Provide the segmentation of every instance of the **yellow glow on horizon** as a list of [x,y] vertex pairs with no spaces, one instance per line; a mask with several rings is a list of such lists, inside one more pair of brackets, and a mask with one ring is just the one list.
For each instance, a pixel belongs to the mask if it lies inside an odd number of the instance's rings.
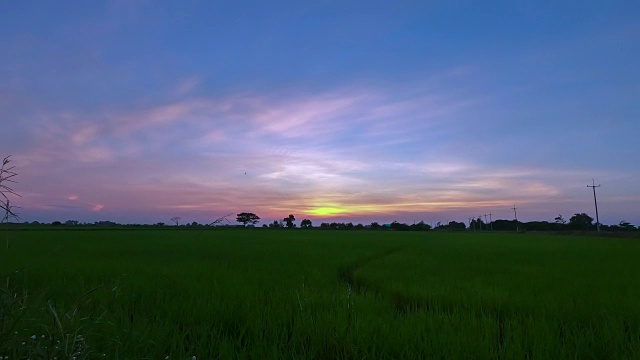
[[323,204],[304,211],[308,215],[320,217],[351,216],[365,216],[380,215],[408,212],[417,212],[432,213],[445,210],[451,210],[462,209],[470,207],[506,206],[510,202],[501,200],[491,201],[478,200],[462,201],[440,201],[423,202],[417,201],[408,201],[383,204],[339,204],[335,203]]
[[318,208],[311,209],[308,213],[318,216],[331,216],[336,215],[343,214],[348,211],[347,210],[343,208],[335,207],[316,207]]

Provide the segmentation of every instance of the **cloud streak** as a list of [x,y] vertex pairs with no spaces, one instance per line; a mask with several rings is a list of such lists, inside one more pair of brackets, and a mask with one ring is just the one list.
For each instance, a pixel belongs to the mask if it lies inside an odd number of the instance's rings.
[[576,197],[564,196],[571,181],[590,176],[584,170],[521,166],[503,166],[445,149],[461,145],[462,134],[475,131],[474,113],[487,101],[483,96],[473,97],[446,89],[438,91],[432,87],[409,86],[392,90],[364,86],[339,88],[332,91],[259,94],[236,93],[223,96],[191,95],[200,82],[189,80],[177,85],[173,98],[152,104],[83,111],[72,109],[35,115],[29,120],[31,148],[15,157],[24,167],[25,191],[40,195],[25,197],[25,205],[36,213],[58,202],[61,194],[74,205],[55,205],[69,217],[74,209],[132,222],[142,213],[149,217],[165,218],[184,214],[204,223],[216,213],[255,211],[265,218],[280,218],[289,213],[320,219],[344,218],[381,221],[422,217],[433,219],[442,215],[463,217],[486,211],[509,219],[509,208],[516,202],[518,206],[546,209],[548,204],[560,204],[555,211],[575,212]]

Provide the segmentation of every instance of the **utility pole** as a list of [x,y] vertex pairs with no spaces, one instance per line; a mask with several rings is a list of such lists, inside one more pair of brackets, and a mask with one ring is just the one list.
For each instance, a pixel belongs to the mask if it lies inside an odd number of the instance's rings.
[[487,222],[487,215],[485,212],[484,216],[485,220],[485,225]]
[[591,187],[593,189],[594,201],[596,213],[596,224],[598,233],[600,231],[600,227],[598,211],[596,195],[596,187],[598,187],[602,186],[600,185],[595,186],[595,182],[593,178],[592,181],[592,185],[587,185],[587,187]]
[[492,214],[490,213],[489,212],[490,226],[490,231],[494,230],[492,228],[492,216],[491,218]]
[[512,209],[514,210],[514,214],[516,223],[516,229],[518,233],[519,231],[519,225],[517,217],[517,208],[514,203],[514,207]]

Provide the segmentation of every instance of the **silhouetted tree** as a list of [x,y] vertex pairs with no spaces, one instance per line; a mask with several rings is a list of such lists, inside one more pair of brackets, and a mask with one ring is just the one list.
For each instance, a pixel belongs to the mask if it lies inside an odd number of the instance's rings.
[[566,229],[566,224],[567,222],[561,214],[560,214],[554,219],[557,229],[560,230]]
[[569,223],[570,227],[574,229],[587,230],[591,227],[594,219],[585,213],[576,213],[575,215],[570,218]]
[[[493,221],[493,230],[502,231],[516,231],[517,227],[517,224],[515,220],[497,220]],[[472,224],[469,228],[473,228],[473,222],[472,220]]]
[[470,228],[473,228],[477,230],[486,230],[486,228],[485,224],[481,218],[476,218],[478,219],[474,219],[471,221]]
[[391,223],[390,227],[392,230],[401,231],[406,231],[410,230],[410,226],[404,223],[400,223],[396,221],[395,221]]
[[636,227],[625,220],[624,220],[620,222],[618,226],[624,231],[630,231],[637,230]]
[[466,226],[464,222],[462,222],[450,221],[446,228],[449,230],[465,230],[466,228]]
[[280,228],[282,227],[281,223],[276,220],[274,220],[272,224],[271,222],[268,226],[270,228]]
[[369,225],[370,229],[372,229],[377,230],[381,228],[381,225],[377,222],[373,222]]
[[289,216],[283,219],[283,220],[286,224],[286,227],[289,228],[293,228],[296,226],[294,222],[295,220],[295,218],[293,214],[290,214]]
[[409,230],[420,231],[427,231],[431,229],[431,226],[423,221],[420,221],[419,223],[411,225],[409,228],[411,229]]
[[303,219],[301,222],[300,226],[303,228],[311,228],[312,226],[312,221],[308,219]]
[[237,215],[236,221],[243,224],[245,227],[249,224],[250,225],[255,225],[260,219],[260,217],[253,213],[243,212],[238,214]]
[[179,223],[181,219],[181,217],[174,217],[170,219],[173,222],[175,222],[176,226],[179,226]]

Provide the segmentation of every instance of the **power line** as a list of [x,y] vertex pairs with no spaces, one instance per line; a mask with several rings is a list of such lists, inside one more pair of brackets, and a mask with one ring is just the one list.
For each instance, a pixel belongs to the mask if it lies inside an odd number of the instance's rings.
[[593,189],[594,201],[596,213],[596,224],[598,233],[600,231],[600,227],[598,211],[596,193],[596,187],[600,187],[601,186],[600,184],[596,186],[595,183],[594,179],[592,179],[592,185],[587,185],[587,187],[591,187]]

